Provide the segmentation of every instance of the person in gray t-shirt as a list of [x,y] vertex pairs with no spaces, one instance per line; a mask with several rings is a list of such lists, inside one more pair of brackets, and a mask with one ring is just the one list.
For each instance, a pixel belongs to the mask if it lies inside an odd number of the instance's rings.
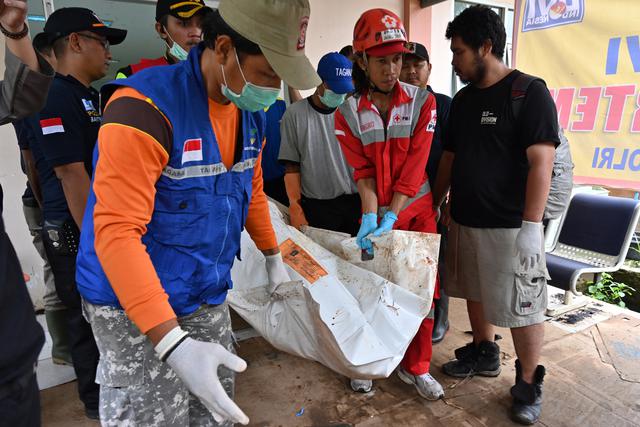
[[352,170],[344,158],[339,143],[335,137],[334,114],[337,108],[344,100],[347,94],[354,90],[351,76],[352,64],[346,57],[337,53],[329,53],[322,57],[318,65],[318,73],[323,81],[313,95],[290,106],[285,113],[281,122],[281,142],[279,159],[286,166],[285,185],[290,204],[290,221],[292,226],[299,228],[304,225],[344,232],[355,235],[358,231],[361,212],[360,201]]

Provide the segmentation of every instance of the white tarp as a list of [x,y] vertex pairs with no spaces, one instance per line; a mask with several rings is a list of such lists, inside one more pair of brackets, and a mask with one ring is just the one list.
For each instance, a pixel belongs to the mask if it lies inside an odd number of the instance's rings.
[[[409,236],[392,237],[396,232],[376,240],[376,259],[383,259],[383,253],[394,254],[392,261],[406,269],[421,270],[424,277],[419,286],[411,285],[421,296],[407,290],[374,273],[347,262],[286,223],[286,217],[270,202],[272,222],[281,248],[288,245],[284,255],[291,278],[296,281],[279,287],[275,295],[269,296],[266,291],[267,275],[264,266],[264,257],[244,231],[242,238],[242,261],[236,261],[232,270],[234,289],[229,292],[228,300],[233,309],[277,349],[317,361],[335,371],[352,378],[387,378],[399,363],[423,319],[429,312],[435,281],[439,236],[420,233],[410,233],[414,239],[422,242],[419,247],[430,247],[429,261],[420,263],[413,259],[404,263],[397,261],[406,254],[385,245],[406,244]],[[346,241],[334,250],[342,248],[344,256],[361,253],[353,242]],[[311,266],[291,262],[302,257],[311,257]],[[327,239],[320,239],[324,243],[336,238],[335,234]],[[386,267],[391,276],[402,277]],[[324,231],[312,230],[321,235]],[[408,249],[415,250],[415,245]]]

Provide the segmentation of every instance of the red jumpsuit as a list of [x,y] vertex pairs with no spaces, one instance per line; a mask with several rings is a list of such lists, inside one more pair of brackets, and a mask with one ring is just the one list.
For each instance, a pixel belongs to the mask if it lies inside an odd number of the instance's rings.
[[[431,193],[425,169],[429,155],[436,121],[436,98],[426,90],[399,82],[394,87],[386,125],[376,108],[368,98],[366,92],[360,96],[348,98],[335,114],[336,135],[347,161],[354,169],[354,179],[375,178],[378,206],[384,209],[389,206],[396,191],[410,198],[398,216],[394,229],[436,233],[436,220]],[[433,314],[425,318],[402,360],[402,367],[414,376],[429,372],[432,349]],[[439,284],[437,280],[434,298],[438,298]]]

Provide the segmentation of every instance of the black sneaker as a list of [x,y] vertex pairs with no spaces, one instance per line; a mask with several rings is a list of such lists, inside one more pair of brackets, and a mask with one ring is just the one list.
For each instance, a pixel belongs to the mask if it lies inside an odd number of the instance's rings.
[[541,411],[542,401],[542,385],[545,374],[545,369],[543,365],[538,365],[534,374],[534,383],[530,384],[524,381],[521,377],[522,369],[519,360],[516,360],[516,383],[511,389],[511,393],[513,401],[510,413],[512,420],[520,424],[527,425],[535,424],[539,419]]
[[499,375],[501,371],[500,360],[500,348],[495,342],[483,341],[476,347],[473,342],[455,350],[456,360],[451,361],[443,365],[442,369],[444,373],[450,376],[461,378],[476,375],[491,377],[495,377]]

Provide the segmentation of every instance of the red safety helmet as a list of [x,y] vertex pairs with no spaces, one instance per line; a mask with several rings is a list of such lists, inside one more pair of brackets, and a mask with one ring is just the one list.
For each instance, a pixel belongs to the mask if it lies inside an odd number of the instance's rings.
[[407,41],[406,32],[400,18],[394,13],[388,10],[380,8],[371,9],[363,13],[355,24],[352,44],[354,52],[359,53],[365,52],[369,56],[384,56],[395,53],[402,53],[409,52],[406,46]]

